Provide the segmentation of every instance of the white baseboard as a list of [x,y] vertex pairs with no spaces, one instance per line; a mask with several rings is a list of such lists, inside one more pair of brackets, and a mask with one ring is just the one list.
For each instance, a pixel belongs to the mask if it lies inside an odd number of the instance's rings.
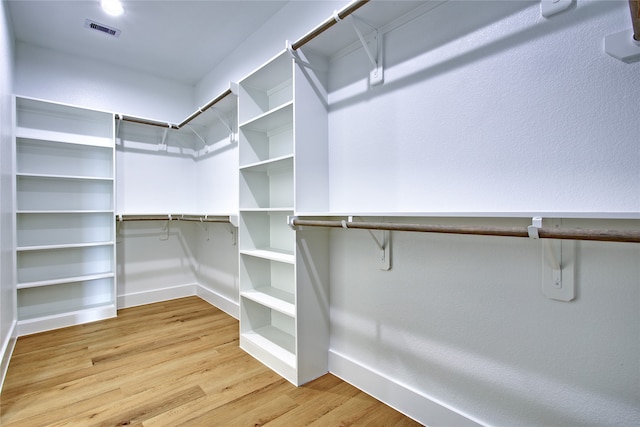
[[158,289],[122,295],[117,296],[117,305],[118,309],[131,307],[148,304],[196,295],[196,290],[197,284],[188,284],[184,285],[181,285]]
[[16,343],[17,337],[17,321],[13,321],[11,326],[9,332],[2,343],[0,363],[0,391],[1,393],[4,381],[9,365],[10,360]]
[[231,300],[229,298],[219,294],[201,285],[197,285],[196,291],[196,295],[210,304],[218,308],[233,317],[239,320],[239,303]]
[[199,284],[196,283],[192,284],[181,285],[122,295],[118,295],[117,302],[118,309],[131,307],[176,299],[191,296],[197,296],[205,301],[235,318],[239,320],[239,303],[233,301],[226,297]]
[[420,423],[433,427],[440,426],[481,426],[482,424],[444,404],[379,373],[372,369],[329,349],[329,371],[333,374]]

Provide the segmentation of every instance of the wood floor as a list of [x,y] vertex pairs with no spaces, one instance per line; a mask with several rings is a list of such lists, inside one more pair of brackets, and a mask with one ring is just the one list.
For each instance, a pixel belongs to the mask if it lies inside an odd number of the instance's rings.
[[2,393],[0,423],[1,427],[82,426],[258,426],[263,425],[310,426],[413,426],[419,424],[330,374],[297,388],[239,349],[238,321],[196,297],[175,300],[120,310],[117,318],[19,338],[9,368]]

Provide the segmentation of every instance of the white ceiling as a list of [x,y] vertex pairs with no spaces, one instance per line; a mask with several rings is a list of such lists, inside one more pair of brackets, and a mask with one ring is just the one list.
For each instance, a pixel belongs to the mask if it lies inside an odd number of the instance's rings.
[[[16,41],[23,42],[156,75],[189,84],[195,84],[228,55],[241,43],[288,2],[281,0],[230,0],[122,0],[126,11],[121,17],[111,17],[101,10],[99,0],[8,0],[8,6]],[[84,27],[86,18],[121,30],[121,35],[117,38]]]

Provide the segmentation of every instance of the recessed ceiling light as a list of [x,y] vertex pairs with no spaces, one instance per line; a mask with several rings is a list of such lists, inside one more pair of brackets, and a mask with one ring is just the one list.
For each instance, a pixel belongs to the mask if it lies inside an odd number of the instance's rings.
[[101,6],[104,11],[108,14],[114,16],[118,16],[124,14],[124,8],[119,0],[101,0]]

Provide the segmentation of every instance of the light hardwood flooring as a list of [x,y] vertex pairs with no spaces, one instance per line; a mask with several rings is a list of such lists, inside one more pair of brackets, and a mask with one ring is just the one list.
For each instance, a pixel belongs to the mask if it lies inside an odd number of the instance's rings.
[[18,338],[2,392],[0,423],[1,427],[82,426],[259,426],[263,425],[302,426],[343,426],[356,425],[379,426],[414,426],[419,424],[330,374],[296,388],[239,348],[238,321],[195,296],[181,299],[120,310],[117,318]]

